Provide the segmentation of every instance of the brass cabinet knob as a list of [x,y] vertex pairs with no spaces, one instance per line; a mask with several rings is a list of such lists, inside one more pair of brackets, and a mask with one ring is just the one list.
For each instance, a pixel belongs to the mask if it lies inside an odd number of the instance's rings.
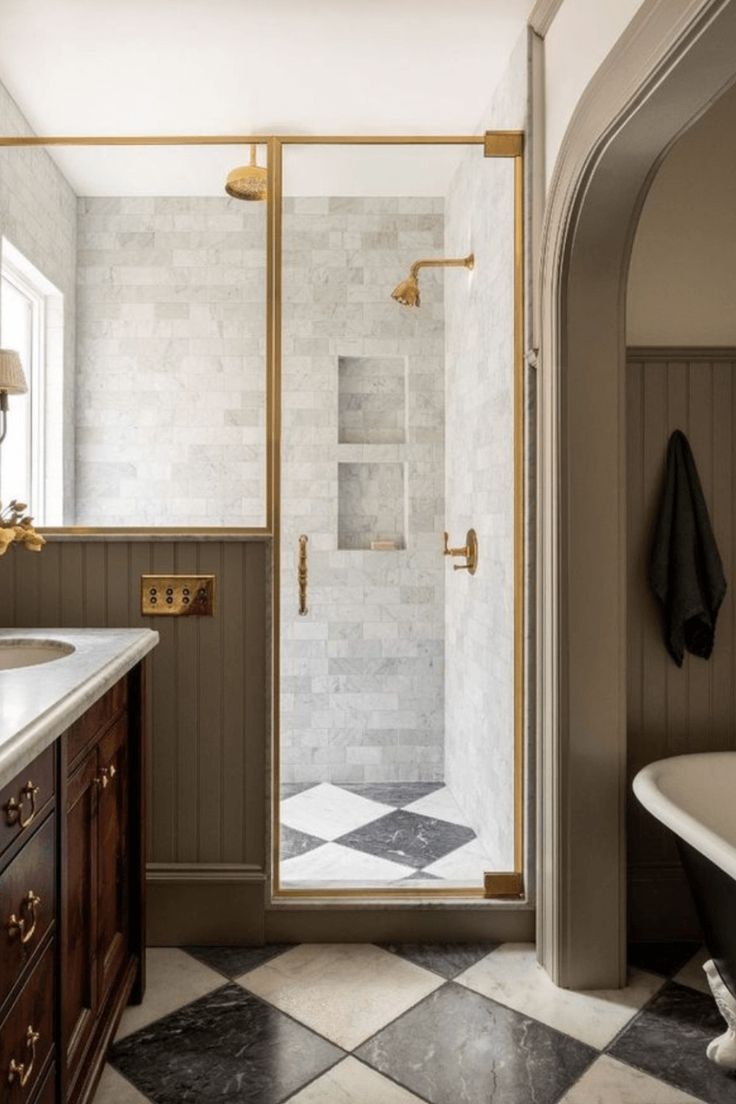
[[21,1063],[12,1057],[8,1069],[8,1083],[12,1084],[17,1080],[21,1088],[25,1087],[29,1080],[33,1071],[36,1055],[36,1049],[40,1036],[39,1032],[35,1031],[30,1024],[26,1032],[26,1048],[30,1053],[30,1060]]
[[[39,792],[39,787],[30,781],[20,790],[18,799],[12,798],[5,805],[6,825],[11,826],[18,824],[22,830],[29,826],[35,818],[37,810],[37,799]],[[27,800],[30,806],[30,813],[24,817],[22,808]]]
[[[41,898],[30,889],[23,899],[20,907],[18,917],[14,912],[9,918],[7,924],[8,933],[11,938],[18,934],[21,944],[25,945],[32,939],[37,925],[37,909],[41,902]],[[28,920],[24,915],[27,911]]]

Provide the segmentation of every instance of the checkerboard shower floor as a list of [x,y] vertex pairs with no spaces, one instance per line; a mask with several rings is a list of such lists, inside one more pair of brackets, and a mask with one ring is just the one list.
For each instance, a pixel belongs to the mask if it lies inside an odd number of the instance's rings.
[[449,884],[465,887],[482,885],[484,872],[500,868],[486,852],[448,788],[442,783],[406,783],[283,785],[281,802],[280,883],[283,888],[311,886],[336,887],[410,886],[417,888]]

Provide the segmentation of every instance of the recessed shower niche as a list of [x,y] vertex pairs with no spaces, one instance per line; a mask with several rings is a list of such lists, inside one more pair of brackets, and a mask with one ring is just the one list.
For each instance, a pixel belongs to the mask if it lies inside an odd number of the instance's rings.
[[406,439],[406,360],[402,357],[346,357],[338,357],[338,443],[373,444],[404,443]]
[[401,549],[405,547],[405,520],[406,514],[405,463],[339,462],[338,467],[338,549],[381,550]]

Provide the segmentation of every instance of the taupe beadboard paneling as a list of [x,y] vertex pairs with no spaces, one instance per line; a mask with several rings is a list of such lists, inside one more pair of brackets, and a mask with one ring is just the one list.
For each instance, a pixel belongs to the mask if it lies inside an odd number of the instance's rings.
[[[736,560],[736,349],[640,348],[628,350],[627,385],[628,606],[628,780],[643,766],[660,758],[690,752],[736,748],[735,632]],[[668,437],[678,427],[687,434],[694,453],[729,586],[719,617],[713,655],[708,662],[687,655],[682,669],[678,669],[664,648],[658,606],[647,584],[648,558],[664,471]],[[637,938],[662,938],[697,935],[697,925],[672,836],[639,805],[628,787],[628,849],[631,933]]]
[[[0,623],[1,627],[146,626],[158,629],[162,640],[152,656],[149,686],[150,727],[149,780],[149,860],[159,864],[235,864],[261,871],[265,861],[267,700],[267,590],[268,540],[151,541],[51,539],[39,556],[12,549],[0,562]],[[139,589],[141,573],[199,572],[216,574],[216,610],[213,618],[143,618],[140,613]]]

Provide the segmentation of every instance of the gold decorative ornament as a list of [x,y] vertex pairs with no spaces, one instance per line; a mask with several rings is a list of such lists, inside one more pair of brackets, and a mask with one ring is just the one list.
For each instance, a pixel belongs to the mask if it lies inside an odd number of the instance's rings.
[[28,551],[40,552],[46,543],[45,538],[38,533],[33,526],[33,518],[25,513],[27,506],[13,498],[5,509],[0,502],[0,556],[4,555],[11,544],[21,545]]
[[418,271],[424,267],[464,267],[470,270],[474,269],[474,255],[470,254],[464,258],[454,259],[423,259],[412,264],[408,278],[398,284],[391,294],[393,299],[405,306],[420,307],[420,294],[418,280]]

